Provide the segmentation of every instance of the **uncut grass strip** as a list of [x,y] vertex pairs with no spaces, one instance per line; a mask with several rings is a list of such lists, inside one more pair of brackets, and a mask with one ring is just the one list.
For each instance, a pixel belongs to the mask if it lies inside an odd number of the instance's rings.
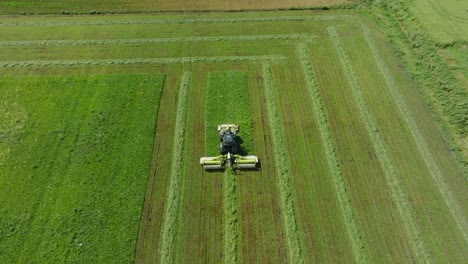
[[161,234],[161,243],[159,249],[160,257],[160,263],[174,263],[177,233],[179,226],[179,220],[178,218],[183,196],[182,194],[184,191],[182,187],[183,176],[184,152],[184,139],[185,135],[184,130],[187,112],[186,114],[187,97],[190,81],[190,72],[184,72],[182,78],[178,97],[177,110],[172,157],[172,164],[170,173],[169,188],[166,206]]
[[205,19],[201,18],[187,19],[151,19],[129,20],[86,21],[88,20],[76,21],[41,21],[7,22],[0,23],[0,27],[3,26],[63,26],[86,25],[125,25],[148,24],[181,24],[204,23],[228,23],[251,22],[263,22],[286,21],[318,21],[339,20],[343,20],[347,21],[356,19],[356,17],[351,15],[321,15],[319,16],[285,16],[273,17],[229,18],[219,18]]
[[79,45],[111,45],[134,44],[152,44],[167,43],[190,42],[207,42],[230,41],[235,41],[239,40],[244,41],[267,40],[297,40],[299,39],[304,40],[317,38],[317,36],[310,34],[280,34],[276,35],[252,35],[230,36],[221,36],[199,37],[185,37],[163,38],[154,38],[132,39],[108,39],[74,40],[41,40],[19,41],[0,41],[0,46],[4,47],[11,46],[55,46],[68,45],[72,46]]
[[426,165],[429,169],[430,173],[440,192],[446,204],[455,220],[460,231],[463,234],[465,241],[468,241],[466,230],[468,230],[468,225],[463,210],[451,191],[451,189],[445,180],[443,174],[440,169],[430,150],[426,141],[422,135],[419,128],[402,96],[398,90],[397,85],[385,62],[379,50],[372,37],[368,28],[364,27],[363,30],[364,36],[370,48],[371,52],[380,72],[384,78],[386,84],[401,114],[408,125],[412,136],[413,137],[419,151],[423,157]]
[[16,61],[10,61],[0,62],[0,67],[10,68],[15,67],[40,67],[63,66],[72,66],[95,65],[112,65],[135,64],[158,64],[195,63],[218,62],[251,62],[274,61],[286,60],[286,56],[276,55],[264,55],[262,56],[227,56],[205,57],[189,57],[167,58],[146,58],[124,59],[91,60],[54,60]]
[[413,214],[413,209],[410,204],[401,181],[385,147],[384,139],[381,136],[373,116],[369,111],[367,104],[361,91],[353,69],[343,47],[337,31],[335,27],[329,26],[327,30],[340,60],[340,63],[345,75],[349,82],[351,87],[353,97],[365,126],[374,148],[378,157],[388,184],[390,188],[390,193],[396,204],[399,213],[403,220],[405,228],[417,257],[419,262],[430,262],[431,258],[424,243],[420,229],[415,220]]
[[228,170],[223,174],[224,180],[224,224],[224,252],[225,256],[224,261],[227,264],[233,264],[239,262],[239,238],[238,209],[238,205],[236,181],[236,175],[232,171]]
[[280,192],[280,205],[282,209],[282,214],[286,235],[286,241],[288,246],[289,258],[291,263],[304,263],[302,244],[300,237],[300,232],[297,218],[295,197],[292,190],[291,184],[290,165],[282,137],[280,115],[276,103],[276,98],[274,88],[274,81],[269,63],[263,63],[263,76],[266,93],[267,113],[271,126],[271,132],[273,140],[274,153],[276,164],[278,189]]
[[347,231],[352,247],[356,263],[367,263],[368,259],[364,245],[361,239],[361,234],[355,218],[349,196],[346,190],[346,185],[343,178],[341,170],[335,151],[335,146],[331,134],[327,116],[324,109],[320,94],[317,87],[314,76],[312,66],[308,58],[308,51],[305,43],[300,43],[297,48],[301,65],[309,93],[313,103],[313,107],[315,116],[318,121],[318,125],[321,139],[324,147],[329,168],[333,177],[332,178],[338,200],[344,219]]

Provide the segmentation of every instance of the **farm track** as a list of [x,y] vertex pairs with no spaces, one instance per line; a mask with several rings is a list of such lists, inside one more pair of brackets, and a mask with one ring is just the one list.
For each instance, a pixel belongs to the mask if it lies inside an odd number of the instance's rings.
[[104,39],[82,40],[40,40],[18,41],[0,41],[0,47],[19,46],[73,46],[96,45],[112,45],[135,44],[155,44],[168,43],[191,42],[209,42],[232,41],[245,41],[268,40],[312,40],[318,36],[311,34],[278,34],[276,35],[255,35],[233,36],[223,36],[201,37],[185,37],[163,38],[153,38],[131,39]]
[[161,233],[162,222],[158,219],[164,214],[164,208],[168,182],[168,177],[164,177],[170,169],[171,159],[167,157],[167,153],[171,153],[173,143],[174,125],[173,121],[176,117],[175,113],[171,108],[176,104],[177,84],[178,80],[173,76],[177,75],[173,72],[167,72],[158,109],[158,115],[155,124],[155,137],[153,151],[153,158],[151,164],[150,174],[148,180],[139,229],[135,254],[135,263],[157,262],[158,257],[159,237]]
[[354,258],[357,263],[367,263],[368,261],[364,246],[361,239],[361,235],[355,219],[352,206],[346,190],[346,187],[337,158],[335,154],[335,146],[331,135],[327,116],[323,107],[322,101],[314,79],[313,70],[308,58],[308,52],[306,44],[300,43],[297,47],[299,58],[310,96],[313,102],[313,106],[315,117],[317,121],[321,139],[325,149],[328,165],[331,172],[336,195],[344,218],[344,221],[352,247]]
[[342,20],[344,21],[355,20],[356,16],[346,15],[341,15],[337,16],[331,15],[323,15],[319,16],[281,16],[277,17],[243,18],[226,18],[204,19],[153,19],[131,20],[118,20],[96,21],[64,21],[56,22],[50,21],[8,22],[0,22],[0,27],[25,26],[70,26],[83,25],[88,26],[111,25],[126,25],[149,24],[182,24],[205,23],[230,23],[253,22],[265,22],[288,21],[319,21]]
[[187,97],[190,81],[190,72],[184,72],[181,80],[177,103],[175,126],[172,153],[172,160],[170,172],[169,186],[163,223],[161,234],[161,241],[159,249],[159,253],[161,254],[160,263],[175,263],[175,252],[177,233],[179,222],[179,212],[182,205],[182,198],[184,193],[183,184],[183,176],[184,170],[182,169],[184,164],[184,144],[186,116],[186,105]]
[[149,59],[145,58],[135,59],[120,59],[98,60],[61,60],[39,61],[20,61],[0,62],[0,67],[10,68],[17,67],[40,67],[63,66],[108,65],[144,64],[161,64],[194,63],[203,63],[226,62],[250,62],[273,61],[280,61],[286,59],[286,57],[279,55],[268,55],[264,56],[228,56],[206,57],[190,57],[168,58],[155,58]]
[[463,235],[465,241],[468,241],[466,230],[468,230],[468,225],[462,209],[457,200],[453,195],[451,189],[445,180],[440,168],[439,167],[430,150],[426,141],[422,135],[419,128],[414,119],[408,107],[398,89],[395,80],[388,70],[388,67],[385,63],[372,37],[368,28],[363,28],[364,36],[369,46],[375,61],[381,74],[384,78],[388,88],[397,106],[400,113],[404,118],[410,129],[411,134],[424,161],[446,204],[457,224],[460,231]]
[[302,245],[299,234],[299,230],[296,211],[295,198],[292,191],[291,182],[290,167],[287,153],[284,146],[283,137],[281,130],[281,123],[279,119],[279,112],[276,106],[276,100],[274,82],[269,63],[263,63],[263,75],[266,95],[267,113],[271,126],[271,130],[277,173],[277,182],[280,195],[280,205],[282,208],[282,214],[288,247],[289,253],[289,259],[291,263],[304,263],[304,259]]
[[367,131],[380,162],[392,196],[397,206],[398,211],[404,222],[406,231],[410,238],[411,243],[419,261],[424,262],[428,262],[431,258],[422,239],[421,231],[415,221],[412,212],[413,210],[409,202],[402,183],[388,154],[384,143],[384,139],[382,139],[375,121],[360,90],[359,84],[355,76],[354,70],[351,65],[343,47],[335,27],[327,27],[330,37],[339,56],[341,65],[352,89],[353,97],[359,110],[360,115],[364,122]]

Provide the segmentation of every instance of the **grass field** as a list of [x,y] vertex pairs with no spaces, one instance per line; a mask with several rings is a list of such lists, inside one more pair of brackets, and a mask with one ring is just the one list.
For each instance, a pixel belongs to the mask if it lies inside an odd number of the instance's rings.
[[[466,176],[427,107],[423,97],[380,29],[369,19],[353,11],[278,11],[239,13],[83,16],[48,16],[0,17],[0,65],[2,72],[0,79],[0,170],[0,263],[52,262],[221,263],[317,263],[448,262],[461,263],[468,258]],[[199,157],[216,154],[219,142],[216,127],[219,123],[239,123],[243,152],[260,156],[261,170],[205,173],[199,164]]]
[[64,2],[52,0],[32,1],[34,0],[17,0],[13,1],[4,1],[0,2],[0,9],[3,14],[47,14],[51,13],[76,14],[124,13],[133,12],[150,12],[173,11],[206,11],[257,10],[271,10],[297,8],[326,7],[341,4],[349,4],[350,0],[262,0],[252,1],[246,0],[230,1],[212,0],[208,1],[184,0],[167,1],[161,0],[116,0],[104,0],[100,1],[80,0],[69,0]]

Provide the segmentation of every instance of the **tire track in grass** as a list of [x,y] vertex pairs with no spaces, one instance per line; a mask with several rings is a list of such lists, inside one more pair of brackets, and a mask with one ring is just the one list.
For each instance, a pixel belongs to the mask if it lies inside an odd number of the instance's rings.
[[466,230],[468,230],[468,225],[466,221],[466,218],[460,205],[452,193],[449,186],[445,181],[444,177],[431,152],[429,149],[428,145],[421,133],[419,128],[414,119],[409,109],[398,90],[397,85],[390,72],[372,37],[368,28],[364,27],[363,29],[364,35],[380,72],[384,78],[386,84],[401,114],[408,125],[412,136],[413,137],[419,151],[423,157],[432,177],[436,184],[446,204],[455,220],[460,231],[463,234],[465,241],[468,241]]
[[297,49],[299,58],[310,96],[313,102],[313,109],[318,126],[322,142],[323,143],[329,168],[333,177],[332,178],[339,204],[343,215],[346,228],[352,248],[355,260],[358,263],[368,263],[368,258],[363,243],[361,239],[361,235],[355,219],[350,199],[346,190],[346,185],[343,179],[342,173],[335,152],[335,146],[331,135],[327,117],[314,77],[312,66],[308,58],[308,51],[305,43],[299,43]]
[[224,56],[202,57],[187,57],[165,58],[144,58],[126,59],[80,60],[43,60],[21,61],[8,61],[0,62],[0,67],[10,68],[17,67],[39,67],[62,66],[110,65],[142,64],[160,64],[191,63],[224,62],[250,62],[273,61],[279,61],[287,59],[287,56],[275,55],[263,55],[259,56]]
[[101,45],[111,45],[134,44],[154,44],[167,43],[190,42],[208,42],[231,41],[244,41],[267,40],[308,40],[316,38],[318,36],[311,34],[279,34],[275,35],[255,35],[225,36],[217,36],[201,37],[197,36],[191,37],[157,38],[131,39],[101,39],[79,40],[38,40],[16,41],[0,41],[0,46],[4,47],[17,46],[64,46]]
[[270,123],[272,137],[275,156],[275,166],[277,173],[277,179],[278,189],[280,193],[280,205],[282,209],[281,212],[285,227],[290,263],[304,263],[302,244],[299,233],[299,227],[297,219],[295,196],[293,194],[291,183],[290,166],[287,153],[285,149],[282,137],[281,127],[280,114],[277,108],[273,78],[270,64],[266,61],[263,65],[263,76],[266,93],[267,113]]
[[353,97],[359,110],[360,115],[363,120],[379,161],[381,165],[388,184],[390,188],[390,193],[397,206],[397,209],[402,219],[412,247],[415,252],[419,262],[430,262],[431,259],[424,244],[420,230],[414,219],[413,210],[409,202],[403,186],[394,166],[388,155],[383,139],[380,134],[374,118],[370,112],[360,88],[353,69],[343,47],[337,31],[335,27],[329,26],[327,30],[337,53],[345,75],[351,87]]
[[182,202],[183,185],[182,183],[183,179],[184,147],[184,138],[185,136],[184,129],[186,121],[186,114],[187,96],[189,88],[190,78],[190,72],[183,72],[178,98],[177,109],[172,157],[172,164],[170,174],[170,180],[166,206],[163,218],[163,224],[161,232],[161,242],[159,250],[161,263],[168,263],[170,264],[175,262],[175,255],[177,232],[179,225],[179,213]]

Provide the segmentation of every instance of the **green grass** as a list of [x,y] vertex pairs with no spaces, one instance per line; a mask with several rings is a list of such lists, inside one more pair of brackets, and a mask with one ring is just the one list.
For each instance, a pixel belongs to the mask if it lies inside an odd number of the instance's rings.
[[182,77],[177,102],[177,112],[175,124],[174,142],[173,146],[170,183],[169,184],[169,189],[162,233],[161,232],[162,242],[159,250],[161,253],[161,263],[174,263],[177,233],[178,229],[179,221],[180,208],[182,204],[181,199],[183,191],[183,181],[184,151],[185,133],[187,97],[190,83],[190,72],[185,72]]
[[222,72],[210,72],[208,75],[207,103],[206,110],[207,114],[206,119],[206,155],[213,156],[219,155],[219,136],[217,130],[217,125],[224,124],[239,124],[239,132],[237,136],[241,143],[240,146],[244,153],[252,153],[253,149],[251,120],[249,108],[249,103],[247,87],[247,76],[245,72],[233,71],[226,71]]
[[164,75],[108,75],[78,76],[57,76],[6,78],[0,79],[0,89],[2,94],[0,142],[0,202],[3,206],[0,210],[0,258],[2,263],[28,262],[32,260],[39,262],[105,262],[111,259],[118,259],[124,262],[132,262],[145,185],[149,171],[151,157],[154,126],[161,87],[164,80]]
[[[389,5],[370,8],[362,12],[375,12],[380,29],[369,19],[354,11],[311,11],[85,16],[0,16],[0,59],[2,68],[0,106],[0,203],[0,262],[132,262],[134,248],[136,261],[286,263],[315,262],[338,263],[344,260],[373,263],[388,262],[419,262],[427,258],[436,262],[459,262],[466,258],[466,240],[462,232],[466,213],[466,177],[454,158],[453,144],[446,140],[427,108],[432,109],[443,125],[462,135],[464,129],[464,87],[455,85],[432,43],[400,12],[390,13],[392,1],[379,1]],[[259,171],[230,173],[206,172],[198,165],[198,157],[219,155],[219,138],[216,127],[220,123],[239,123],[241,146],[250,154],[258,155],[262,163]],[[180,100],[184,72],[191,72],[186,108]],[[144,185],[151,170],[142,211]],[[135,247],[136,231],[140,222],[138,242]]]
[[[238,152],[243,155],[252,153],[253,149],[252,132],[252,128],[249,104],[247,76],[246,72],[240,71],[221,71],[217,72],[209,72],[208,76],[206,104],[206,144],[205,149],[210,156],[219,155],[219,136],[216,130],[218,124],[235,124],[239,125],[239,133],[237,134],[238,148]],[[236,176],[230,169],[228,169],[222,176],[224,179],[224,236],[224,259],[225,263],[238,263],[240,243],[239,238],[239,211]]]
[[368,104],[363,95],[362,88],[357,80],[356,73],[346,52],[343,46],[337,31],[335,27],[329,27],[328,30],[331,40],[334,45],[347,80],[350,84],[352,94],[361,118],[365,126],[370,139],[375,150],[387,182],[391,195],[397,206],[398,211],[402,218],[405,225],[406,231],[409,235],[412,246],[417,255],[418,261],[425,262],[429,262],[429,257],[423,241],[420,239],[421,233],[418,226],[415,222],[413,214],[413,209],[410,204],[405,190],[402,184],[394,163],[390,158],[385,144],[385,140],[381,135],[374,116],[370,111]]
[[467,12],[468,8],[468,4],[466,1],[450,0],[416,0],[411,3],[410,10],[415,16],[420,24],[424,27],[426,33],[439,43],[443,44],[452,43],[458,41],[468,41],[468,29],[467,25],[468,21],[468,16]]
[[298,44],[298,52],[304,76],[305,76],[308,90],[312,99],[315,118],[318,120],[318,128],[320,132],[321,141],[324,146],[326,154],[328,166],[331,172],[337,197],[343,216],[352,248],[355,260],[358,263],[364,263],[368,261],[364,246],[361,237],[360,231],[356,223],[356,221],[350,200],[348,193],[347,195],[346,187],[336,154],[335,149],[335,144],[332,138],[329,125],[329,119],[324,109],[323,104],[314,76],[312,66],[308,58],[308,51],[307,47],[304,43]]
[[285,147],[281,126],[280,113],[277,106],[277,99],[275,83],[272,73],[271,66],[267,63],[263,63],[263,76],[265,84],[265,90],[267,110],[267,115],[270,122],[274,153],[274,159],[277,176],[277,182],[280,199],[280,205],[282,209],[282,213],[283,223],[285,230],[289,254],[289,261],[292,263],[304,263],[303,247],[303,243],[300,238],[299,233],[299,227],[297,219],[297,207],[293,190],[291,184],[291,167],[288,153]]

